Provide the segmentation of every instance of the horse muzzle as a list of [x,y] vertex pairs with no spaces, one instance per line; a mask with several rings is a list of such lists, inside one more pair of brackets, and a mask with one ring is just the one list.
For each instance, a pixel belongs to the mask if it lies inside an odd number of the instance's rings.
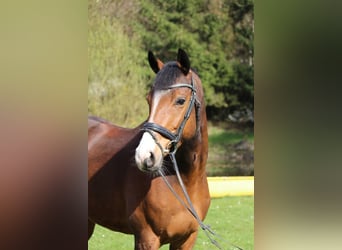
[[137,148],[136,149],[135,155],[135,159],[137,166],[141,171],[146,172],[156,172],[162,167],[163,155],[155,141],[149,133],[145,132]]

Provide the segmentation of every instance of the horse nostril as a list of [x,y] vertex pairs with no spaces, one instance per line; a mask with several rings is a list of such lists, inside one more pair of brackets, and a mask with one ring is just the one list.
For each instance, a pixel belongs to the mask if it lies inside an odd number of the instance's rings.
[[150,153],[150,157],[154,164],[155,158],[155,157],[153,153],[151,151]]
[[150,168],[153,167],[153,166],[155,162],[155,158],[153,153],[151,151],[150,153],[150,157],[148,157],[144,160],[144,164],[146,168]]

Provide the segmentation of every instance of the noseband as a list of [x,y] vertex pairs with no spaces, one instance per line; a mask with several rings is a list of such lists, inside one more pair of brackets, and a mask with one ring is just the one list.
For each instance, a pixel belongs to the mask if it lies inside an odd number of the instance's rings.
[[[163,154],[169,154],[175,152],[177,149],[178,142],[180,141],[184,128],[194,106],[196,105],[196,130],[198,130],[199,118],[199,113],[200,103],[196,97],[196,88],[194,84],[194,80],[191,76],[191,84],[185,83],[178,83],[165,88],[165,90],[178,88],[182,88],[186,87],[191,89],[191,96],[188,108],[180,125],[175,133],[173,133],[168,129],[157,124],[156,123],[148,122],[143,125],[142,130],[149,133],[152,137],[158,146],[161,150]],[[164,149],[157,140],[153,133],[153,132],[157,132],[164,137],[170,140],[170,142],[167,148],[168,149]]]

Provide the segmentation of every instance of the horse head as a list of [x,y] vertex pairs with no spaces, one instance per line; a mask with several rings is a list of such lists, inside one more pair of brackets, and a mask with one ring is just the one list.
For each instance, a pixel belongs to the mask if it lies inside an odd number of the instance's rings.
[[[179,48],[178,52],[177,61],[172,61],[164,64],[163,62],[154,56],[152,52],[148,52],[148,57],[149,63],[153,71],[157,74],[151,90],[148,95],[147,99],[149,106],[149,116],[147,121],[143,126],[144,133],[139,145],[136,149],[135,158],[138,167],[141,171],[148,172],[156,172],[163,166],[163,158],[170,153],[175,153],[178,148],[186,141],[194,137],[198,130],[199,107],[200,103],[197,94],[199,77],[190,69],[190,62],[186,52]],[[198,90],[202,93],[202,89]]]

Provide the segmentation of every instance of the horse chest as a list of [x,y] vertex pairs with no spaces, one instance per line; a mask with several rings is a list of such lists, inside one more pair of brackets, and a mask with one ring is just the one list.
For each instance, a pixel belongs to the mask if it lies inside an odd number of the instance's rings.
[[164,183],[157,183],[161,185],[159,185],[152,183],[153,186],[147,194],[145,198],[141,204],[139,211],[136,211],[137,214],[141,215],[138,224],[144,224],[152,229],[159,236],[167,238],[171,238],[190,233],[196,231],[198,226],[196,221],[189,211],[182,206],[182,205],[175,197],[167,188]]

